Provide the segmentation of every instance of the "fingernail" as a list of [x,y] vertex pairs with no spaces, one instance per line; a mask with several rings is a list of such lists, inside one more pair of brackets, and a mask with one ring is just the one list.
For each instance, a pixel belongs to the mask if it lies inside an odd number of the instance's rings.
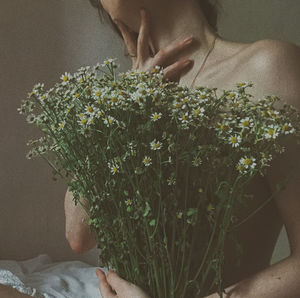
[[193,61],[191,60],[186,60],[183,65],[186,66],[190,65]]

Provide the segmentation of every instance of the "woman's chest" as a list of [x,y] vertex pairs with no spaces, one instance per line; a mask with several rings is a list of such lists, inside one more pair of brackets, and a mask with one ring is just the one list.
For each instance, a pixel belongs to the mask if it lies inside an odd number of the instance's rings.
[[225,268],[224,272],[228,284],[236,282],[264,268],[269,265],[277,239],[283,224],[274,198],[268,201],[271,195],[270,189],[264,177],[256,176],[249,184],[246,189],[245,193],[253,196],[247,200],[245,205],[240,208],[236,213],[237,219],[236,238],[240,246],[241,251],[240,264],[238,264],[236,245],[232,239],[228,237],[225,244]]

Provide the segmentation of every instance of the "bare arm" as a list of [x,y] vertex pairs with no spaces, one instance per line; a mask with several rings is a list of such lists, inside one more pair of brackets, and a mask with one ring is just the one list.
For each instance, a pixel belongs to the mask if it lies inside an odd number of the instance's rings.
[[[89,219],[85,211],[79,203],[75,206],[73,199],[72,193],[67,190],[65,197],[64,210],[65,208],[65,220],[66,218],[65,231],[66,237],[73,251],[80,253],[84,253],[89,250],[93,248],[96,244],[94,236],[90,230],[90,228],[88,225],[88,221]],[[87,205],[85,200],[81,199],[81,201],[86,207]]]

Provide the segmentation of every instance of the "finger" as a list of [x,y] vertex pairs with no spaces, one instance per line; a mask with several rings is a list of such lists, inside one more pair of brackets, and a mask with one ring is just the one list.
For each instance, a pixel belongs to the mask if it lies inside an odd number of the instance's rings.
[[165,68],[163,72],[164,72],[164,79],[167,80],[175,82],[179,82],[180,79],[182,75],[183,75],[190,69],[193,64],[193,61],[191,60],[187,60],[183,59]]
[[173,42],[168,46],[164,49],[159,51],[155,57],[153,63],[157,63],[154,65],[166,66],[170,64],[170,61],[183,51],[192,45],[194,40],[193,37],[189,37],[179,41],[177,40]]
[[149,49],[149,18],[148,14],[145,9],[141,9],[140,11],[141,17],[141,22],[138,39],[137,44],[137,54],[139,60],[140,58],[143,62],[144,61],[150,56]]
[[[114,21],[118,27],[123,37],[124,42],[126,46],[128,52],[130,56],[137,56],[137,34],[133,31],[128,28],[128,26],[119,20],[114,20]],[[137,59],[135,58],[137,57],[133,57],[133,60]]]
[[149,36],[149,40],[150,48],[152,56],[153,58],[155,56],[157,52],[155,48],[154,44],[150,35]]
[[106,275],[106,278],[111,287],[115,290],[117,294],[127,291],[129,289],[127,288],[131,286],[131,283],[123,279],[115,272],[111,270],[109,270]]
[[99,289],[102,297],[105,298],[110,298],[117,297],[117,296],[112,290],[108,282],[107,281],[105,274],[101,269],[97,269],[96,272],[96,274],[99,280]]

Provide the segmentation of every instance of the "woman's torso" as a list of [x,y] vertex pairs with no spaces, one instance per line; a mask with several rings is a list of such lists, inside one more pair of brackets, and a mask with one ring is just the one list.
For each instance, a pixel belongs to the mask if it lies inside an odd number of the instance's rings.
[[[261,270],[269,265],[278,236],[283,224],[274,199],[266,205],[250,219],[241,225],[238,229],[238,239],[244,250],[242,257],[240,266],[236,265],[235,248],[234,243],[228,238],[225,247],[225,282],[226,286],[233,284]],[[223,90],[227,90],[235,88],[235,83],[250,81],[255,84],[246,91],[254,96],[250,99],[256,101],[268,94],[264,87],[264,81],[251,63],[255,60],[258,50],[262,47],[262,43],[255,43],[243,44],[230,42],[230,47],[236,53],[219,63],[211,64],[198,76],[194,86],[218,87],[217,94],[221,95]],[[247,187],[246,194],[253,194],[253,199],[249,201],[248,207],[240,211],[237,218],[241,220],[244,218],[258,207],[270,197],[271,193],[268,183],[265,178],[258,174]],[[180,84],[190,86],[193,78],[191,74],[188,73],[181,78]]]

